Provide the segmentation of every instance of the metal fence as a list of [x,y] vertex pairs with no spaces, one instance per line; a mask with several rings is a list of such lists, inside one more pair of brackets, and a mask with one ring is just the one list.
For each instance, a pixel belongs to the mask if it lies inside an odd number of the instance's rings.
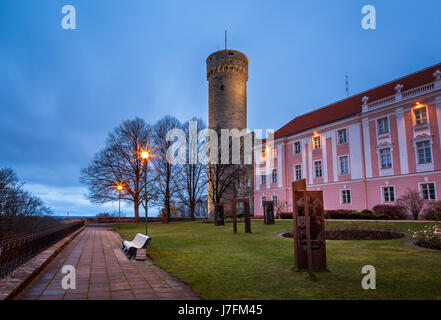
[[0,279],[2,279],[36,255],[84,225],[83,221],[76,222],[65,224],[43,232],[6,240],[0,242]]

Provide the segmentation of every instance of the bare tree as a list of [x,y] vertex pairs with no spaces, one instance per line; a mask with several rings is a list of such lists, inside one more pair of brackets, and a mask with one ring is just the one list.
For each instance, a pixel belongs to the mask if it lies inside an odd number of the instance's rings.
[[[229,151],[228,149],[229,159],[228,163],[223,163],[222,158],[223,151],[222,150],[222,143],[218,143],[217,155],[211,154],[210,157],[210,162],[208,165],[208,185],[210,201],[214,205],[222,203],[222,199],[228,194],[232,195],[232,198],[236,197],[240,188],[239,183],[246,173],[244,165],[240,164],[232,164],[232,142],[231,137],[228,145]],[[215,142],[210,142],[211,147]],[[219,127],[216,132],[220,132]],[[243,145],[241,145],[241,149],[243,150]]]
[[181,168],[179,165],[170,163],[167,158],[167,152],[173,143],[173,142],[167,140],[167,134],[174,129],[180,129],[181,127],[179,120],[171,116],[166,116],[157,121],[153,127],[153,136],[154,154],[152,158],[152,165],[156,174],[157,179],[155,181],[154,187],[157,195],[156,204],[165,207],[167,214],[167,221],[170,219],[170,202],[173,196],[178,194],[179,188],[178,182]]
[[[146,195],[144,191],[145,187],[144,163],[140,156],[142,150],[149,150],[151,146],[152,128],[141,119],[137,119],[125,121],[110,134],[107,139],[105,148],[97,153],[93,161],[88,167],[81,170],[80,182],[88,186],[89,192],[89,198],[92,202],[99,203],[105,203],[117,201],[119,196],[115,189],[116,184],[122,184],[124,188],[122,199],[133,204],[136,222],[139,222],[139,205],[146,205],[144,201]],[[155,191],[151,186],[156,177],[152,170],[147,170],[147,201],[153,200],[156,196]]]
[[276,212],[276,216],[278,220],[280,218],[280,214],[285,207],[286,205],[285,201],[274,201],[274,207]]
[[190,122],[186,122],[183,126],[187,141],[189,142],[189,148],[187,148],[187,159],[186,164],[183,165],[180,176],[179,181],[180,186],[178,195],[180,202],[188,208],[190,212],[190,216],[191,220],[195,220],[195,212],[197,205],[202,202],[202,198],[206,192],[207,176],[207,165],[198,158],[198,151],[203,142],[198,141],[198,131],[206,128],[206,125],[202,119],[194,118]]
[[20,233],[38,232],[50,228],[60,223],[54,219],[46,217],[54,213],[47,207],[46,207],[41,199],[22,189],[24,183],[21,183],[12,169],[8,168],[0,169],[0,240],[7,236]]
[[402,207],[406,210],[410,211],[414,219],[414,220],[418,220],[418,216],[424,205],[425,201],[418,190],[416,190],[408,189],[406,193],[397,200],[397,205]]

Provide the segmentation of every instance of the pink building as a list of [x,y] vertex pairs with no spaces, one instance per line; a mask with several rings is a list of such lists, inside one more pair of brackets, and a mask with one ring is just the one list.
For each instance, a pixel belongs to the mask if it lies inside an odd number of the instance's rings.
[[265,150],[255,150],[255,182],[254,201],[255,215],[263,215],[262,201],[274,200],[283,207],[282,212],[292,212],[291,182],[300,179],[306,179],[309,190],[323,190],[325,209],[371,209],[378,204],[392,204],[408,189],[418,189],[427,200],[437,200],[441,195],[441,63],[434,66],[396,80],[296,118],[274,133],[274,146]]

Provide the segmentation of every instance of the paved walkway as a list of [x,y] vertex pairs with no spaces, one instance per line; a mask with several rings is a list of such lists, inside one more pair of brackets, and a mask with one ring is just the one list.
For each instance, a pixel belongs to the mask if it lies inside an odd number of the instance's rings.
[[[165,271],[153,264],[149,259],[145,261],[129,261],[120,248],[120,239],[118,234],[111,230],[103,228],[87,228],[77,236],[71,244],[59,254],[37,278],[33,280],[27,288],[16,297],[16,299],[31,300],[125,300],[151,300],[162,299],[166,300],[199,299],[197,295],[188,287]],[[62,278],[67,275],[60,272],[64,265],[71,265],[76,267],[76,289],[64,290],[62,286]]]

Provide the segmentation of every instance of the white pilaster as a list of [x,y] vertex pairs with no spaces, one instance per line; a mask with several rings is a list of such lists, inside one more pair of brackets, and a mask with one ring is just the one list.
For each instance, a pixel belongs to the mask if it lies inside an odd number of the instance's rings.
[[[328,176],[327,157],[327,139],[329,136],[329,132],[327,132],[323,134],[323,143],[322,164],[323,175],[324,179],[324,183],[327,183],[328,181]],[[331,134],[333,133],[332,131]]]
[[333,172],[334,182],[337,182],[338,180],[338,161],[337,156],[336,139],[335,134],[333,134],[332,136],[331,134],[332,150],[333,168]]
[[403,108],[398,108],[396,111],[397,127],[398,143],[400,159],[401,174],[409,174],[408,159],[407,149],[406,136],[405,127],[404,112]]
[[303,139],[301,143],[302,143],[302,153],[301,151],[302,157],[302,178],[306,179],[307,175],[306,168],[306,155],[305,151],[306,147],[307,144],[309,149],[308,139]]
[[277,169],[277,173],[278,187],[283,187],[283,179],[284,173],[283,175],[282,157],[282,147],[283,146],[279,145],[277,147]]
[[309,169],[308,167],[309,175],[309,184],[313,185],[313,167],[312,154],[312,150],[313,146],[311,142],[309,143],[308,152],[308,163]]
[[372,165],[371,152],[370,139],[369,126],[369,122],[368,118],[363,118],[362,123],[363,131],[364,147],[366,171],[366,177],[368,178],[372,178]]
[[[436,107],[437,117],[439,132],[439,139],[441,139],[441,96],[437,96],[435,100]],[[441,77],[441,72],[440,75]]]
[[363,177],[362,158],[362,153],[361,138],[359,124],[354,124],[348,127],[349,135],[350,161],[351,165],[351,179],[360,179]]

